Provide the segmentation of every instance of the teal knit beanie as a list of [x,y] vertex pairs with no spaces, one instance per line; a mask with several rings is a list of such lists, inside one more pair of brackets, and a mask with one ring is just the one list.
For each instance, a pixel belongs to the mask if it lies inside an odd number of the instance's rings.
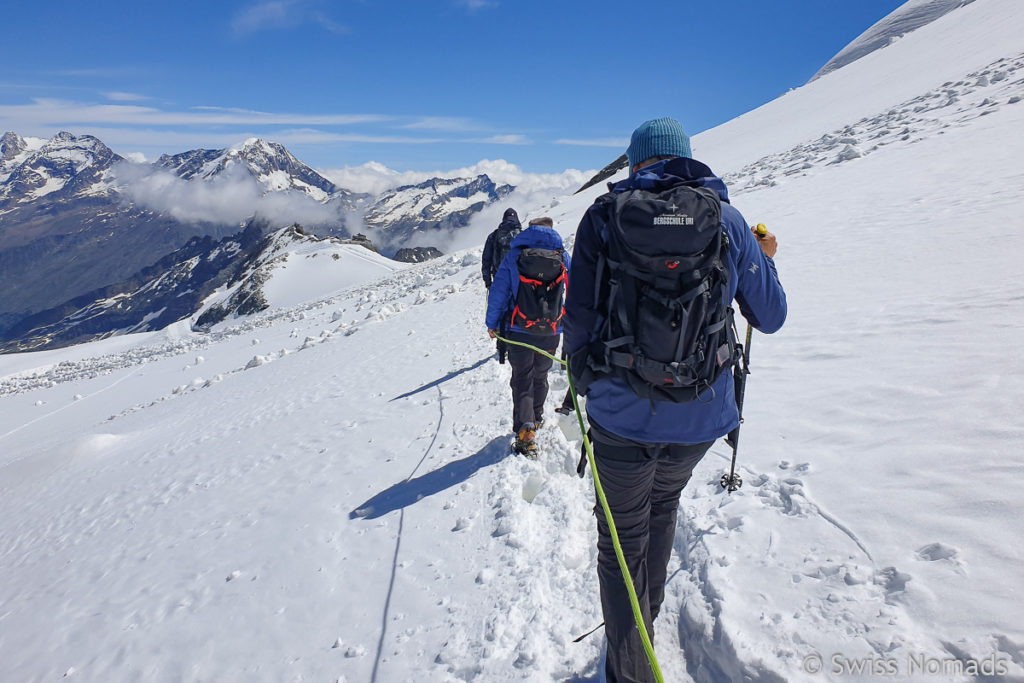
[[661,156],[692,157],[689,137],[684,132],[680,123],[672,118],[665,117],[644,122],[632,133],[631,141],[627,151],[628,162],[631,169],[637,164],[653,157]]

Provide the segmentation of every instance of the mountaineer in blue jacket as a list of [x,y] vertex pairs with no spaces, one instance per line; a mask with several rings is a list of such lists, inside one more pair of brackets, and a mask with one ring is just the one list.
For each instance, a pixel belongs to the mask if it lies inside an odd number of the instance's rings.
[[[663,601],[668,562],[671,554],[680,495],[693,470],[715,440],[731,432],[739,422],[732,374],[723,371],[714,383],[695,400],[679,403],[641,398],[617,375],[598,375],[586,388],[588,418],[596,463],[649,633]],[[721,200],[721,222],[729,238],[727,296],[754,327],[764,333],[773,333],[783,325],[788,310],[773,258],[778,244],[771,232],[758,239],[738,210],[730,205],[726,186],[707,166],[691,157],[690,143],[680,124],[670,117],[645,122],[633,132],[627,154],[631,177],[609,187],[612,194],[640,188],[656,193],[682,185],[712,189]],[[571,358],[579,351],[585,357],[600,328],[609,290],[609,270],[598,265],[608,253],[604,241],[608,203],[599,199],[584,215],[576,235],[570,278],[574,284],[567,297],[563,348]],[[603,511],[595,507],[598,529],[598,570],[607,641],[606,675],[609,682],[654,680],[634,619]],[[573,378],[579,388],[578,366],[573,364]]]
[[[504,328],[503,336],[512,341],[524,342],[553,354],[558,347],[561,333],[562,308],[568,280],[567,276],[571,261],[560,236],[554,229],[551,217],[531,219],[529,226],[513,239],[510,250],[498,267],[488,294],[486,325],[492,339]],[[536,455],[535,433],[543,419],[543,410],[548,391],[547,375],[553,360],[532,350],[516,345],[509,345],[507,353],[512,372],[510,383],[513,400],[513,430],[516,435],[515,451],[530,456]],[[523,275],[520,271],[520,255],[527,251],[538,254],[554,271],[546,294],[541,294],[538,281]],[[544,310],[551,309],[542,319],[535,314],[546,295],[550,300]]]

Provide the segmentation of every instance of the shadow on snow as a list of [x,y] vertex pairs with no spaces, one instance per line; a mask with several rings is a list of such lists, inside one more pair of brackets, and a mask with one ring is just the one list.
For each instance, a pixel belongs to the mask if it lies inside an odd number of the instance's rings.
[[462,374],[473,370],[483,365],[492,359],[495,355],[491,354],[470,366],[457,370],[451,372],[440,378],[411,391],[395,397],[388,402],[391,402],[414,395],[433,387],[438,386]]
[[465,481],[478,471],[499,462],[510,453],[508,437],[495,437],[477,453],[460,460],[454,461],[422,476],[402,481],[375,495],[351,512],[349,518],[376,519],[394,511],[403,509],[421,500]]

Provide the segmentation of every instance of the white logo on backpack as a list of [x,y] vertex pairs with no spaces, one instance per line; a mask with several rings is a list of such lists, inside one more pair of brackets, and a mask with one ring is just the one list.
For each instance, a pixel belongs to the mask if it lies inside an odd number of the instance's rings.
[[662,214],[653,217],[652,224],[656,226],[661,225],[669,225],[692,226],[695,224],[694,218],[685,214],[678,215],[674,214]]

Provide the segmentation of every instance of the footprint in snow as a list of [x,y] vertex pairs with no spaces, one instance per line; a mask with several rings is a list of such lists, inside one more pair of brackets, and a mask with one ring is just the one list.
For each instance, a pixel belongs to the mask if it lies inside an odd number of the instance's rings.
[[958,550],[945,544],[936,542],[923,546],[916,551],[917,557],[922,560],[929,561],[956,559],[959,553]]
[[912,580],[912,576],[898,570],[895,567],[891,566],[882,569],[875,573],[874,583],[880,586],[885,590],[887,597],[887,601],[892,601],[901,594],[905,593],[908,583]]
[[964,564],[960,558],[960,551],[954,547],[940,542],[936,542],[925,545],[919,548],[915,551],[915,555],[918,560],[928,562],[945,562],[952,566],[958,573],[965,574],[965,569]]

